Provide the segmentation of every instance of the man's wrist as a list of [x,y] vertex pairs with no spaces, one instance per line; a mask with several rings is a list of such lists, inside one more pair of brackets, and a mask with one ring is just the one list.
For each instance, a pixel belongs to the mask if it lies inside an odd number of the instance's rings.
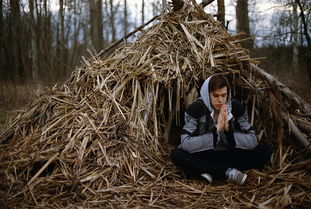
[[224,131],[229,131],[229,125],[228,124],[224,126]]
[[222,131],[223,129],[223,127],[220,127],[218,124],[216,127],[216,132],[218,133]]

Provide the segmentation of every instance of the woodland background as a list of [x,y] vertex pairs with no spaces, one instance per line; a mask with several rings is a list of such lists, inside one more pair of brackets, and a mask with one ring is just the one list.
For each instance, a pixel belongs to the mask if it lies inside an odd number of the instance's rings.
[[[8,116],[12,116],[11,111],[24,107],[36,91],[40,91],[46,86],[51,86],[65,81],[75,67],[80,65],[81,61],[99,52],[141,25],[146,22],[152,17],[160,14],[168,3],[164,0],[55,0],[0,0],[0,124],[7,120]],[[311,85],[311,42],[310,38],[311,30],[311,0],[272,0],[273,6],[259,12],[262,2],[258,0],[216,0],[207,9],[228,28],[230,33],[235,34],[242,33],[246,37],[252,36],[254,38],[243,43],[244,48],[249,49],[252,57],[259,57],[261,67],[291,88],[308,102],[311,103],[310,89]],[[228,18],[226,5],[232,4],[235,9],[233,17]],[[135,37],[124,39],[124,42],[134,41]],[[112,53],[113,49],[104,55],[106,56]],[[271,16],[267,22],[267,15]],[[272,15],[271,10],[275,11]]]

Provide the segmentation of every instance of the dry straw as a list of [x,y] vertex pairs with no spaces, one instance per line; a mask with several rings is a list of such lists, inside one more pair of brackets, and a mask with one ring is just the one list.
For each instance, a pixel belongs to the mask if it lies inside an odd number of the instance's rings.
[[[178,12],[172,12],[161,16],[156,24],[145,31],[132,43],[124,45],[105,60],[95,56],[73,72],[72,76],[64,85],[46,90],[29,104],[24,112],[7,125],[0,136],[0,146],[1,202],[2,208],[134,208],[212,208],[273,208],[311,206],[310,187],[310,174],[307,169],[311,162],[302,148],[283,139],[287,133],[286,124],[279,118],[282,111],[292,115],[299,110],[301,114],[305,113],[296,105],[285,99],[263,79],[251,70],[251,59],[246,50],[240,47],[238,37],[229,35],[226,30],[199,6],[189,2]],[[179,114],[185,106],[193,100],[201,81],[215,73],[224,73],[230,78],[236,95],[240,95],[249,112],[251,120],[258,129],[259,138],[269,143],[274,149],[272,164],[262,171],[253,170],[248,172],[249,176],[245,186],[236,186],[230,183],[216,182],[211,185],[201,181],[184,179],[182,173],[173,166],[169,159],[169,153],[173,146],[168,144],[169,128],[173,133],[174,127],[170,125],[180,121]],[[306,121],[310,118],[299,116],[300,120]]]

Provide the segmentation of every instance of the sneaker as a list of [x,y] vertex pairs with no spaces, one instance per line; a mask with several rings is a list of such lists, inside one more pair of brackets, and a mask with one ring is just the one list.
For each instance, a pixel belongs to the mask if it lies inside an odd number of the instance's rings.
[[211,185],[212,182],[212,176],[211,175],[207,173],[203,173],[202,175],[201,173],[201,177],[205,178]]
[[238,185],[243,185],[247,177],[247,174],[245,174],[238,170],[234,168],[228,168],[227,172],[226,173],[227,178],[228,176],[228,180]]

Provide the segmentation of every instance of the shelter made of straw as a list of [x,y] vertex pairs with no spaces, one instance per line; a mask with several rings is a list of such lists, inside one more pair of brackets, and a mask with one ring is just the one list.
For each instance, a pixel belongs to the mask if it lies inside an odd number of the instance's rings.
[[[231,36],[219,22],[215,21],[211,15],[205,13],[202,7],[192,2],[186,2],[181,10],[161,15],[157,23],[140,34],[136,41],[122,46],[106,59],[95,56],[73,72],[71,78],[61,86],[47,89],[33,100],[22,113],[6,125],[0,136],[1,207],[6,208],[94,208],[99,207],[124,208],[141,207],[166,208],[171,207],[178,208],[193,207],[191,208],[222,207],[238,208],[242,207],[275,208],[305,206],[311,206],[309,165],[310,160],[304,150],[293,141],[284,139],[288,132],[287,127],[281,118],[285,111],[289,116],[308,113],[303,107],[287,98],[255,71],[256,67],[245,49],[241,48],[237,36]],[[215,72],[227,75],[233,87],[233,95],[240,98],[248,111],[252,122],[258,130],[258,137],[271,145],[274,149],[272,163],[262,171],[251,170],[246,184],[242,187],[222,182],[215,182],[211,186],[202,181],[185,179],[180,171],[175,168],[168,158],[173,145],[167,142],[181,119],[180,112],[196,97],[200,82]],[[307,123],[310,118],[306,116],[300,118]]]

